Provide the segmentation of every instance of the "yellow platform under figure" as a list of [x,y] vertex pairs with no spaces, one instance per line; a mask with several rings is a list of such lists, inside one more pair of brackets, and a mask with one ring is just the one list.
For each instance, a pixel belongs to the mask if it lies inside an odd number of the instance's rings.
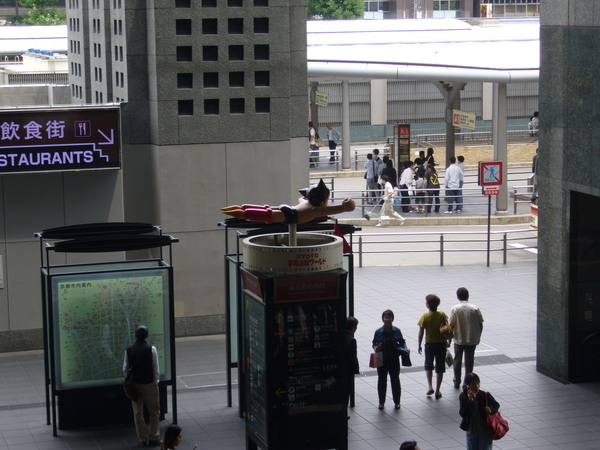
[[302,196],[296,206],[282,205],[278,207],[274,207],[267,205],[260,205],[248,204],[227,206],[221,209],[225,214],[250,221],[269,223],[276,222],[291,224],[304,223],[309,222],[315,218],[351,211],[355,210],[355,201],[349,198],[344,199],[340,205],[332,206],[328,205],[330,191],[321,178],[319,183],[299,191]]

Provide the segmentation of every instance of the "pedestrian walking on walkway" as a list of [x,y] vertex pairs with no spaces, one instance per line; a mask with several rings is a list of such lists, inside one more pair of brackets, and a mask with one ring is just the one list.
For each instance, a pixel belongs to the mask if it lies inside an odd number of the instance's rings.
[[[443,397],[440,389],[445,371],[445,364],[446,350],[450,343],[442,335],[440,331],[440,327],[448,322],[448,318],[445,313],[438,310],[441,300],[437,295],[430,294],[426,296],[426,306],[430,312],[423,314],[418,322],[419,329],[418,340],[418,352],[422,355],[422,343],[424,335],[426,336],[425,353],[425,369],[428,386],[427,396],[429,396],[435,393],[435,399]],[[432,383],[434,367],[436,374],[436,387],[434,392]]]
[[486,415],[497,413],[500,407],[499,404],[490,393],[480,390],[480,380],[477,374],[473,373],[468,373],[465,377],[465,385],[459,397],[460,408],[459,413],[462,418],[460,428],[466,432],[466,446],[467,450],[491,450],[493,441],[487,428]]
[[377,368],[378,376],[378,392],[379,402],[378,409],[383,410],[386,399],[387,383],[387,378],[389,374],[392,391],[392,395],[396,410],[400,409],[401,386],[400,381],[400,363],[399,358],[401,353],[410,353],[400,329],[392,325],[394,318],[394,313],[388,309],[382,313],[383,326],[375,331],[373,342],[373,349],[377,352],[383,352],[383,365]]
[[384,222],[382,218],[385,216],[389,217],[390,216],[396,218],[399,222],[400,225],[403,225],[405,220],[400,214],[395,211],[393,205],[395,192],[388,177],[385,175],[381,175],[381,180],[384,190],[383,200],[384,200],[383,206],[381,207],[380,218],[380,222],[376,226],[380,227],[384,226]]
[[474,365],[474,356],[475,350],[480,341],[484,320],[481,312],[478,307],[469,302],[469,291],[464,287],[460,287],[457,291],[457,296],[459,303],[453,306],[450,313],[449,323],[454,333],[454,348],[455,352],[454,361],[454,388],[460,388],[463,353],[465,360],[465,374],[472,373]]

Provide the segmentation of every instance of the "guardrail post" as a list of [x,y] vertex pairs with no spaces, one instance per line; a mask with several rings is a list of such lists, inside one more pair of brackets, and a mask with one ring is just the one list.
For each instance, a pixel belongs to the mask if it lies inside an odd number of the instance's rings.
[[443,266],[444,264],[444,238],[443,234],[440,234],[440,266]]
[[362,240],[362,236],[359,236],[359,268],[362,268],[362,246],[363,242]]
[[517,200],[518,202],[517,195],[517,188],[515,187],[513,187],[514,211],[514,215],[518,214],[517,213]]
[[503,264],[507,265],[507,233],[504,233],[503,242]]
[[335,177],[331,177],[331,200],[332,202],[336,199],[333,197],[335,196],[335,192],[334,183]]

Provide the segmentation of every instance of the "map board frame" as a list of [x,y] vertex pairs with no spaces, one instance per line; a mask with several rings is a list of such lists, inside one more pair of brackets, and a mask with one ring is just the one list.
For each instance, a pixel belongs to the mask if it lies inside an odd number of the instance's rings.
[[[135,341],[134,332],[138,325],[147,325],[150,331],[148,343],[157,347],[162,382],[172,382],[173,300],[173,284],[172,267],[159,260],[142,260],[111,263],[58,266],[47,269],[47,301],[49,329],[49,339],[51,348],[50,363],[54,381],[53,391],[59,391],[83,388],[122,385],[123,381],[122,367],[125,349]],[[103,324],[95,324],[92,319],[87,328],[81,328],[88,318],[97,319],[104,316],[108,320]],[[129,303],[118,304],[124,299]]]

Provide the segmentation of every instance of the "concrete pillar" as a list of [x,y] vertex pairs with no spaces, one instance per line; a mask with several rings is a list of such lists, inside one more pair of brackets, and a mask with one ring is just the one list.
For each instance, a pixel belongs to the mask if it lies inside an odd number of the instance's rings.
[[310,90],[309,94],[310,104],[310,118],[309,120],[313,122],[313,126],[318,130],[319,126],[318,107],[315,102],[316,91],[318,90],[318,82],[310,82]]
[[445,115],[446,129],[446,160],[444,164],[445,168],[448,164],[450,157],[455,156],[455,129],[453,125],[452,109],[460,109],[460,93],[466,84],[463,82],[443,82],[442,81],[434,83],[443,95],[446,105]]
[[494,83],[493,96],[493,137],[494,161],[503,161],[503,169],[502,178],[504,182],[500,187],[500,193],[496,198],[496,215],[506,215],[508,206],[507,187],[507,177],[508,171],[507,162],[507,87],[506,83]]
[[344,80],[342,83],[342,170],[351,170],[351,159],[350,130],[350,118],[349,95],[348,81]]
[[387,125],[387,80],[373,79],[371,82],[371,125]]

